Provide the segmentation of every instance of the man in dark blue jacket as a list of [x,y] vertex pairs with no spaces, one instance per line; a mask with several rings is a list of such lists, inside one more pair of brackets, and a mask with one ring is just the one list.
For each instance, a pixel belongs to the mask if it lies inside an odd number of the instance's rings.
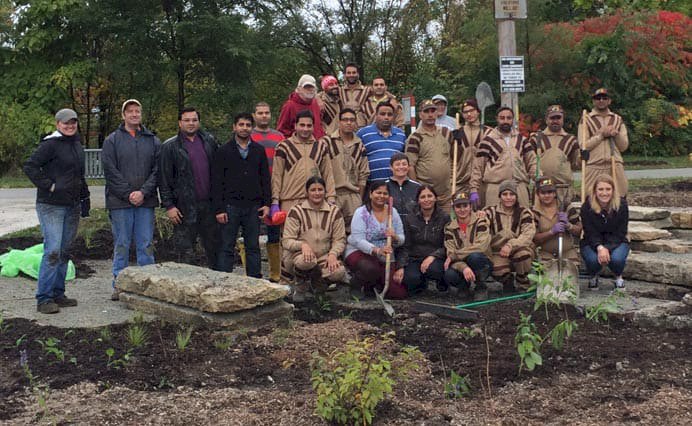
[[123,123],[105,139],[102,151],[102,160],[106,184],[106,205],[111,220],[114,243],[113,272],[113,284],[114,290],[111,300],[118,300],[119,292],[115,287],[115,279],[121,270],[128,266],[130,245],[134,237],[138,265],[142,266],[154,263],[153,233],[154,229],[154,208],[158,206],[157,179],[160,142],[156,135],[141,124],[141,103],[135,99],[129,99],[122,104]]
[[39,270],[36,298],[38,311],[47,314],[58,313],[61,307],[77,306],[77,300],[65,297],[65,280],[67,272],[69,256],[69,249],[77,234],[81,204],[81,213],[83,217],[89,215],[89,192],[84,176],[84,153],[78,132],[78,118],[76,112],[70,109],[61,109],[55,116],[57,130],[44,138],[24,166],[24,171],[37,188],[37,196],[36,209],[44,239],[44,251]]
[[200,115],[194,108],[186,107],[179,114],[179,133],[162,144],[159,165],[159,190],[162,206],[166,211],[167,216],[173,224],[173,239],[178,256],[178,262],[194,264],[194,247],[199,235],[206,254],[208,267],[215,269],[217,257],[219,227],[215,219],[215,214],[211,208],[210,175],[212,159],[217,149],[217,145],[212,135],[200,129]]
[[218,223],[222,224],[222,243],[217,265],[220,271],[232,272],[234,263],[236,239],[239,230],[242,226],[246,257],[246,275],[261,278],[261,271],[259,243],[260,220],[268,217],[271,198],[270,175],[265,150],[261,145],[251,142],[250,137],[254,123],[254,117],[249,113],[240,113],[234,117],[233,133],[228,142],[219,149],[212,162],[212,204]]

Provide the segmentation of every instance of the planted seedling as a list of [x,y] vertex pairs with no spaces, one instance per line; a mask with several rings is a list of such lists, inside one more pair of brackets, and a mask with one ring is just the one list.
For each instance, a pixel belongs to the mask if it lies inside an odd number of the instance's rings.
[[176,346],[179,351],[183,352],[191,341],[191,338],[194,328],[191,324],[190,326],[183,330],[178,330],[176,334]]

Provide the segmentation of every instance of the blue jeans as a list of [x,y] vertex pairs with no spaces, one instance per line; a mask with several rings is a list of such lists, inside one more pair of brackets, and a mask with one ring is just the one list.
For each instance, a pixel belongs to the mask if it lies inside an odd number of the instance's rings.
[[109,210],[109,215],[111,222],[114,242],[113,273],[114,279],[112,285],[114,286],[116,278],[121,270],[127,267],[129,263],[129,254],[132,241],[134,236],[136,251],[137,265],[142,266],[155,263],[154,256],[153,236],[154,228],[154,208],[138,207],[130,207],[132,208],[114,209]]
[[[476,277],[476,284],[482,287],[484,282],[492,272],[492,264],[488,257],[484,254],[479,252],[475,252],[466,257],[465,262],[471,269],[474,273]],[[445,280],[449,286],[450,285],[463,289],[468,289],[471,283],[467,282],[462,272],[450,267],[445,272]]]
[[43,203],[36,203],[36,210],[44,240],[44,250],[42,259],[40,264],[36,296],[38,305],[50,302],[57,298],[63,297],[65,292],[65,280],[69,258],[69,249],[77,234],[80,210],[79,205],[71,206],[61,206]]
[[402,282],[407,289],[409,295],[414,294],[423,290],[426,288],[427,280],[433,280],[440,284],[443,284],[444,269],[444,260],[436,258],[429,266],[425,274],[420,271],[422,260],[418,261],[409,261],[404,270],[404,276]]
[[[614,275],[619,276],[623,273],[630,248],[628,243],[622,243],[614,249],[610,251],[610,261],[608,266]],[[591,246],[585,245],[581,247],[581,255],[584,261],[587,271],[590,276],[594,276],[601,272],[603,266],[598,261],[598,253]]]
[[235,250],[237,235],[242,226],[242,235],[244,240],[246,260],[246,274],[252,277],[261,278],[261,263],[259,243],[260,220],[258,216],[259,205],[248,207],[240,207],[228,205],[226,209],[228,217],[228,222],[222,226],[222,243],[218,255],[217,266],[220,271],[228,272],[232,272],[235,261]]

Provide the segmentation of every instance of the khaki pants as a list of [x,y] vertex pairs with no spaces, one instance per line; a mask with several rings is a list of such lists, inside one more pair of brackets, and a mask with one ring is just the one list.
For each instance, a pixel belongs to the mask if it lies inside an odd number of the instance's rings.
[[610,163],[605,164],[587,165],[585,176],[582,183],[586,186],[586,195],[588,196],[592,189],[597,177],[602,174],[610,176],[614,181],[619,196],[624,197],[627,195],[628,187],[628,182],[625,176],[624,168],[622,164],[616,162],[615,167],[615,177],[612,176],[612,171]]
[[527,276],[531,270],[534,256],[534,250],[530,247],[518,247],[513,250],[508,258],[500,256],[499,253],[493,253],[491,259],[493,266],[492,274],[494,278],[501,282],[507,278],[512,272],[516,272],[516,279],[518,286],[525,290],[529,287]]
[[362,200],[359,193],[343,188],[336,189],[337,200],[337,204],[341,211],[344,218],[346,233],[350,235],[350,226],[353,215],[356,209],[362,205]]
[[302,251],[292,252],[284,251],[285,255],[283,261],[286,268],[291,275],[295,275],[297,270],[303,272],[307,272],[319,267],[321,274],[321,278],[330,282],[339,282],[343,280],[346,271],[342,263],[334,272],[329,272],[327,265],[327,255],[320,256],[315,262],[306,262],[303,258]]

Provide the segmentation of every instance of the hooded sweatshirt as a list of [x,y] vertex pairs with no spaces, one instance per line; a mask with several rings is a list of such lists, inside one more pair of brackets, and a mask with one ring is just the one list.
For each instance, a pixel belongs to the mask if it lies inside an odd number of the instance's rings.
[[318,102],[315,98],[305,101],[298,93],[294,91],[290,94],[288,99],[283,105],[277,123],[277,129],[287,138],[291,137],[295,131],[296,119],[297,114],[302,111],[307,110],[311,111],[314,119],[313,124],[313,135],[317,140],[325,135],[321,122],[321,111]]

